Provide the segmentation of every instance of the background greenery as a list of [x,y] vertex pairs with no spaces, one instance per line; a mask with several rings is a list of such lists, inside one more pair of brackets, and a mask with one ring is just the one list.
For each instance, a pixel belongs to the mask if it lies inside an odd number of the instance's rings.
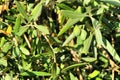
[[58,80],[114,80],[120,80],[120,66],[119,68],[120,62],[120,5],[120,0],[18,0],[20,1],[12,0],[0,0],[0,80]]

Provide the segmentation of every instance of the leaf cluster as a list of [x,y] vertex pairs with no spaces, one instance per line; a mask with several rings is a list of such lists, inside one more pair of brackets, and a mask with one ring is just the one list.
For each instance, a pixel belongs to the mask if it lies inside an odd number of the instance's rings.
[[120,69],[119,64],[120,66],[120,52],[119,48],[120,46],[119,42],[120,34],[120,0],[32,0],[18,0],[20,1],[12,0],[0,0],[0,80],[27,80],[25,79],[33,80],[104,80],[102,79],[109,80],[119,80]]

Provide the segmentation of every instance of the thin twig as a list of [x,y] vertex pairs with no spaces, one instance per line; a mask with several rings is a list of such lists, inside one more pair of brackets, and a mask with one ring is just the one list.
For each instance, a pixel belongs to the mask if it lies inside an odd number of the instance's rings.
[[29,48],[31,51],[32,48],[28,39],[26,35],[24,34],[25,41],[26,41]]
[[114,47],[114,43],[115,43],[113,35],[111,35],[112,46]]
[[119,73],[120,71],[119,69],[120,67],[116,64],[115,63],[110,57],[106,50],[103,50],[103,53],[106,57],[106,59],[107,57],[111,66],[112,72],[112,80],[114,80],[114,73],[115,71]]
[[[75,51],[72,49],[70,49],[71,53],[73,57],[73,61],[74,61],[78,63],[80,62],[79,56],[76,51]],[[78,71],[76,71],[78,76],[79,80],[84,80],[82,74],[81,75],[81,70],[79,68],[78,66],[76,70]],[[74,44],[74,40],[70,40],[72,41],[70,43],[72,47]]]
[[115,72],[113,68],[112,70],[112,80],[114,80],[114,72]]
[[51,44],[49,40],[45,34],[42,34],[48,43],[54,55],[54,63],[56,63],[56,58],[55,53]]

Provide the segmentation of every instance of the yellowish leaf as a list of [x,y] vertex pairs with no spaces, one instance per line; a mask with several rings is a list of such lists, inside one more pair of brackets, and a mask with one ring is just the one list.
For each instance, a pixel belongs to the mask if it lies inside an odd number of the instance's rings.
[[12,26],[10,25],[9,25],[6,31],[7,34],[11,34],[12,30]]

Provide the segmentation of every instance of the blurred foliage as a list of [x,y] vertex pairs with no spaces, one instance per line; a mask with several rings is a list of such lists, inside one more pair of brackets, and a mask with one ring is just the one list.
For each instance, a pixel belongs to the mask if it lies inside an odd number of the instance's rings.
[[119,68],[120,62],[120,43],[120,0],[17,0],[19,1],[13,0],[0,0],[0,79],[3,80],[104,80],[120,80],[120,66]]

